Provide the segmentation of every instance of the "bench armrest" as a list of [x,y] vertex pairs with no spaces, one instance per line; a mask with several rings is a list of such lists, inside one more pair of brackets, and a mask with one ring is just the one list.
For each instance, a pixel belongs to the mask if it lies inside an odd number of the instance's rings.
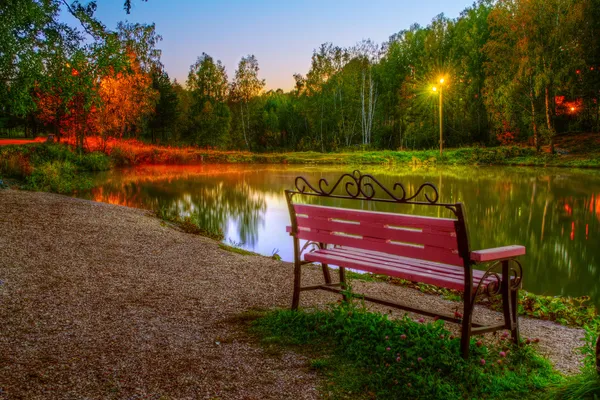
[[515,245],[508,246],[488,249],[475,251],[472,251],[470,255],[471,260],[477,262],[483,262],[492,261],[516,257],[526,254],[526,250],[525,246]]

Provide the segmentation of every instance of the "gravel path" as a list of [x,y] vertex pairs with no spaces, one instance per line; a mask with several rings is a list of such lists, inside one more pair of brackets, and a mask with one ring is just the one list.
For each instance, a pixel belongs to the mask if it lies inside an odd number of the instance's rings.
[[[145,211],[44,193],[0,189],[0,375],[0,398],[21,399],[85,399],[126,398],[170,399],[191,398],[220,399],[318,399],[316,375],[307,368],[307,360],[293,352],[277,356],[268,354],[244,335],[232,317],[251,308],[287,307],[290,301],[292,265],[262,257],[243,256],[222,250],[212,240],[183,233],[166,226]],[[552,323],[522,318],[522,335],[541,338],[540,349],[564,372],[575,372],[581,360],[574,352],[583,336],[582,330],[566,328]],[[452,310],[457,304],[410,289],[381,283],[355,282],[357,290],[417,304],[431,303],[431,307]],[[303,293],[303,305],[316,305],[337,300],[333,293]],[[308,283],[320,283],[318,270],[307,268],[304,279]],[[489,320],[500,318],[497,313],[481,309],[482,319]]]

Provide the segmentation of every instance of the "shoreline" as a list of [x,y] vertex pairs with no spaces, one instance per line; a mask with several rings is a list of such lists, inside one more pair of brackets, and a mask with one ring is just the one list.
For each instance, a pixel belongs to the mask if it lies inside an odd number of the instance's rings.
[[[311,151],[258,153],[246,151],[232,151],[196,148],[197,147],[173,147],[147,144],[133,140],[112,141],[105,146],[98,145],[97,140],[88,146],[88,151],[104,153],[110,160],[112,168],[143,165],[190,165],[213,164],[269,164],[314,165],[324,166],[331,165],[392,165],[415,166],[479,166],[520,167],[600,169],[600,151],[591,150],[587,152],[576,151],[562,155],[546,152],[536,153],[533,148],[520,146],[476,147],[450,148],[445,150],[441,158],[437,150],[362,150],[325,153]],[[3,139],[0,139],[0,156],[3,149],[13,149],[17,152],[28,153],[36,151],[36,147],[48,145],[35,140],[28,144],[16,144],[2,145]]]

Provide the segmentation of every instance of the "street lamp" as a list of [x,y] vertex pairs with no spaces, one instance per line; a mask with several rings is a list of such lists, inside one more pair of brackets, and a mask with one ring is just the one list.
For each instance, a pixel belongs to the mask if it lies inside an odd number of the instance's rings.
[[[439,141],[440,147],[440,156],[442,156],[443,136],[443,87],[445,80],[444,78],[440,78],[439,81],[440,86],[439,87],[439,121],[440,137]],[[432,90],[437,93],[437,87],[433,85]]]

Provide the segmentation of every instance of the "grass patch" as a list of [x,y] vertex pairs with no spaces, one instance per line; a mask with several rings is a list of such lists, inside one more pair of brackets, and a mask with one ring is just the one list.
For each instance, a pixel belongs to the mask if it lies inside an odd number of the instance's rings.
[[238,254],[252,256],[260,256],[260,254],[246,250],[241,248],[228,245],[223,243],[219,243],[219,248],[223,249],[223,250]]
[[511,347],[477,346],[473,343],[470,360],[463,360],[460,356],[460,339],[452,337],[442,321],[425,324],[414,322],[406,317],[400,320],[391,320],[384,314],[368,312],[362,307],[344,303],[325,310],[303,311],[276,310],[254,322],[251,329],[266,346],[291,347],[311,358],[310,368],[320,372],[324,379],[321,391],[325,398],[384,399],[421,398],[426,399],[503,398],[538,398],[549,387],[563,382],[562,376],[552,369],[548,361],[538,355],[533,346]]

